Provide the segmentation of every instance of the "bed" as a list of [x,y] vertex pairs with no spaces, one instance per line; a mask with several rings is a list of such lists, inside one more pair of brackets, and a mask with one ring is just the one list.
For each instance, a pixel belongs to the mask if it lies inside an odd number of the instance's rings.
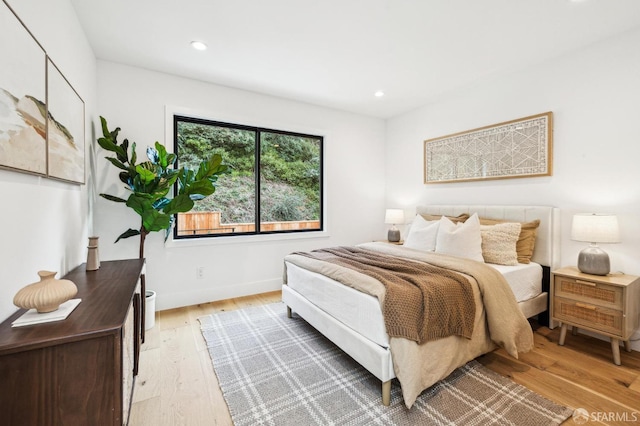
[[[454,217],[477,213],[478,217],[505,222],[523,222],[539,221],[534,249],[530,264],[504,267],[491,265],[485,273],[499,273],[511,285],[519,283],[515,288],[506,290],[517,301],[516,312],[494,311],[502,302],[499,290],[485,291],[484,287],[474,288],[474,298],[481,307],[475,311],[473,335],[468,339],[452,336],[420,344],[401,338],[389,336],[385,328],[380,299],[385,296],[375,295],[380,284],[372,278],[296,254],[285,257],[285,273],[281,299],[287,305],[289,316],[293,310],[358,362],[382,382],[382,403],[388,406],[390,402],[391,380],[397,377],[401,384],[405,404],[410,407],[422,390],[450,374],[454,369],[500,345],[515,357],[522,348],[531,345],[527,333],[532,333],[528,324],[514,330],[502,329],[511,325],[501,317],[516,315],[526,318],[537,317],[540,323],[548,325],[548,296],[550,268],[556,265],[558,234],[556,229],[558,210],[552,207],[538,206],[430,205],[417,207],[416,214]],[[424,252],[380,242],[357,245],[365,249],[421,261]],[[458,268],[461,264],[462,274],[469,274],[476,262],[429,254],[444,266]]]

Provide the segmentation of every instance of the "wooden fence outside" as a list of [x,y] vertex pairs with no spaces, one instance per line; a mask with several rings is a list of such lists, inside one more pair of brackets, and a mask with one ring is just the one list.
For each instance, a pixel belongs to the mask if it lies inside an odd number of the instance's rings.
[[[221,212],[188,212],[178,214],[178,236],[218,234],[223,233],[238,233],[255,232],[255,223],[221,223]],[[261,223],[261,231],[265,232],[274,231],[303,230],[307,229],[311,230],[316,229],[320,229],[320,222],[316,220],[298,221],[266,222]]]

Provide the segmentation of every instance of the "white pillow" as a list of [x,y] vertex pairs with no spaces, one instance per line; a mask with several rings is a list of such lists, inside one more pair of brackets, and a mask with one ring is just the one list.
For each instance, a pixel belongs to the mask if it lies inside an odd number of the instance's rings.
[[451,220],[443,216],[439,222],[439,227],[436,240],[436,252],[453,256],[472,259],[480,262],[484,262],[482,254],[482,240],[478,215],[475,213],[463,223],[454,224]]
[[439,221],[428,221],[419,215],[416,216],[412,223],[407,236],[404,242],[403,246],[410,248],[427,251],[434,251],[436,246],[436,239],[439,226]]
[[511,223],[507,222],[494,225],[481,225],[482,251],[484,262],[489,263],[514,266],[518,264],[518,258],[516,248],[517,243],[521,230],[521,224],[516,222]]

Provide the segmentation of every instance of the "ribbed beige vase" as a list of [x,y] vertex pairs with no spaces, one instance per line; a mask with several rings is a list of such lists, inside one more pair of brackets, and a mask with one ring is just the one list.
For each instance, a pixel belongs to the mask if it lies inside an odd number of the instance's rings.
[[45,313],[54,311],[58,309],[61,303],[69,300],[77,294],[77,287],[72,281],[64,279],[55,279],[56,272],[48,271],[39,271],[40,281],[30,284],[23,288],[14,296],[13,303],[20,308],[29,309],[36,309],[38,313]]

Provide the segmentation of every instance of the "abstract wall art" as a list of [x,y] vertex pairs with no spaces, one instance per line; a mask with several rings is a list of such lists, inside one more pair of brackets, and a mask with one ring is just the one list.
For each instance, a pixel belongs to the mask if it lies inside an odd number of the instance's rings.
[[526,117],[424,141],[424,184],[439,183],[541,176],[551,176],[552,169],[553,112],[546,112],[541,114]]
[[0,68],[0,167],[46,176],[46,53],[27,29],[3,1],[0,5],[0,55],[3,64]]
[[0,4],[0,56],[2,60],[0,68],[0,167],[80,184],[85,183],[85,105],[82,99],[23,23],[3,0]]
[[47,65],[47,100],[48,114],[47,133],[48,175],[53,178],[79,183],[84,183],[85,179],[84,165],[85,161],[84,124],[84,102],[49,58]]

